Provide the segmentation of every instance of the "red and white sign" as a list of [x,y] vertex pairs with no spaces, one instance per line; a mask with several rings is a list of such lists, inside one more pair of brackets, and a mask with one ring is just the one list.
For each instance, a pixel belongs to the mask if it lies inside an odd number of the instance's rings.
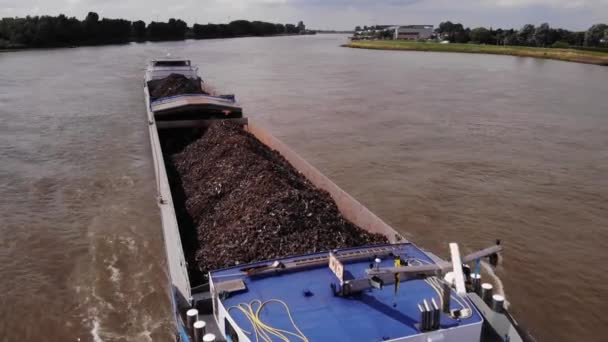
[[329,266],[330,270],[334,273],[339,280],[341,285],[343,282],[344,267],[343,265],[336,257],[333,253],[329,252]]

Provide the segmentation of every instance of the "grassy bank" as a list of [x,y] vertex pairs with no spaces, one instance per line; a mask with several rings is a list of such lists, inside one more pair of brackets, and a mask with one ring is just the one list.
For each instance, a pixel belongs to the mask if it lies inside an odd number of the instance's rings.
[[549,59],[601,65],[608,66],[608,53],[595,51],[587,51],[571,49],[540,48],[517,46],[501,46],[487,45],[465,44],[446,44],[419,42],[387,40],[385,41],[354,41],[344,45],[345,47],[356,48],[386,50],[428,51],[437,52],[452,52],[489,54],[508,55]]

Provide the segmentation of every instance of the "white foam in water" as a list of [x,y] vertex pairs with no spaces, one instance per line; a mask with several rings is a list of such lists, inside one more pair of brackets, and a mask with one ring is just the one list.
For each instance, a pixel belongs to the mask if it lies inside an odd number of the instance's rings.
[[162,326],[162,321],[153,321],[151,317],[148,315],[144,315],[142,318],[143,322],[142,326],[144,330],[138,334],[139,337],[143,337],[145,341],[149,341],[152,342],[153,340],[152,336],[152,332]]
[[[120,243],[126,245],[130,253],[136,253],[137,251],[137,247],[136,242],[133,237],[120,236],[119,239]],[[131,226],[131,229],[134,230],[134,228],[135,227]]]
[[115,254],[113,254],[111,259],[104,261],[109,264],[105,267],[110,271],[110,280],[116,288],[118,292],[117,293],[118,296],[123,297],[123,295],[119,290],[121,278],[121,273],[119,269],[115,266],[118,260],[118,256]]
[[94,342],[103,342],[103,340],[99,334],[100,326],[99,320],[95,319],[93,321],[93,327],[91,331],[91,332],[93,339]]
[[153,341],[151,335],[151,331],[147,330],[146,330],[141,333],[140,332],[140,336],[144,337],[146,341]]
[[116,259],[113,259],[113,262],[108,265],[107,267],[108,269],[111,273],[110,279],[114,284],[118,285],[120,281],[121,276],[120,274],[120,270],[114,266]]

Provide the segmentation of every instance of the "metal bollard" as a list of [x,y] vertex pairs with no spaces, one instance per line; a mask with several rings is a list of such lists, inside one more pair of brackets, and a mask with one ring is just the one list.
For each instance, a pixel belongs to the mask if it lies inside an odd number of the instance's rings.
[[206,333],[206,322],[200,320],[195,322],[193,326],[194,330],[194,342],[202,342],[203,338]]
[[503,296],[496,294],[492,296],[492,309],[496,312],[500,313],[503,311],[504,307],[504,302],[505,298]]
[[203,342],[215,342],[216,340],[216,338],[214,334],[208,333],[210,334],[206,334],[203,338]]
[[187,328],[190,333],[193,334],[193,326],[196,321],[198,321],[198,310],[196,309],[190,309],[186,312],[187,320]]
[[475,273],[471,275],[472,285],[472,289],[474,293],[480,294],[481,276],[480,274],[475,274]]
[[483,283],[481,286],[481,294],[480,296],[485,303],[489,305],[491,305],[492,299],[493,286],[491,284],[487,283]]

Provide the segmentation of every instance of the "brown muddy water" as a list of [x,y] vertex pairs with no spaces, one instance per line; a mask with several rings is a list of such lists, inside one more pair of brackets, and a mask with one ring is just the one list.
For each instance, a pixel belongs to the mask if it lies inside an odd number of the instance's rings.
[[155,201],[155,185],[146,127],[142,88],[146,59],[170,53],[191,58],[200,66],[203,77],[218,89],[236,93],[250,117],[255,118],[387,222],[418,244],[446,257],[448,241],[459,241],[465,252],[481,248],[501,237],[505,245],[504,262],[497,270],[516,317],[541,341],[602,341],[608,333],[608,317],[605,312],[608,284],[608,67],[502,56],[354,50],[338,47],[346,38],[335,34],[310,37],[288,37],[136,44],[113,46],[0,53],[0,341],[164,341],[173,335],[159,216]]

